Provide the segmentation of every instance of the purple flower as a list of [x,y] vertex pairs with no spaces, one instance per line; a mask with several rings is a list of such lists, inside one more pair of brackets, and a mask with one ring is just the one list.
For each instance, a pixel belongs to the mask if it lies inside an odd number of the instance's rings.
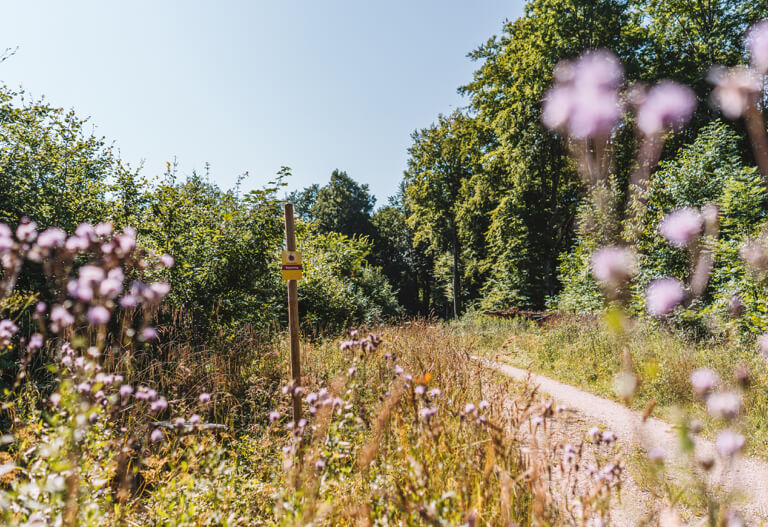
[[764,20],[753,25],[747,33],[746,40],[747,47],[749,51],[752,63],[756,70],[762,73],[768,73],[768,20]]
[[133,392],[133,387],[130,385],[125,384],[120,387],[119,391],[120,395],[122,398],[126,398],[130,396]]
[[436,408],[430,408],[426,407],[424,408],[423,408],[419,411],[420,417],[423,421],[427,422],[438,413]]
[[162,397],[150,403],[150,409],[152,412],[156,412],[161,411],[166,409],[168,405],[166,399]]
[[440,397],[441,393],[440,389],[436,388],[433,388],[429,393],[431,397],[438,398]]
[[189,421],[190,424],[195,425],[199,424],[201,421],[200,415],[194,414],[190,416]]
[[87,382],[81,382],[77,387],[77,391],[81,393],[85,393],[90,392],[91,388],[91,385]]
[[725,116],[731,119],[736,119],[742,116],[750,103],[757,98],[762,89],[762,79],[755,71],[743,66],[737,66],[729,69],[716,67],[710,71],[709,81],[716,86],[713,92],[713,99]]
[[733,392],[722,392],[724,393],[713,394],[708,397],[707,402],[707,407],[708,411],[712,416],[730,419],[735,418],[739,414],[741,402],[739,395]]
[[395,374],[398,375],[402,375],[404,372],[403,368],[398,365],[396,365],[394,369]]
[[41,334],[36,333],[31,336],[28,345],[28,349],[33,350],[37,350],[42,348],[44,342],[43,337]]
[[96,236],[95,230],[91,224],[85,222],[80,224],[79,224],[75,231],[75,235],[84,238],[91,240],[95,240]]
[[112,278],[108,278],[101,282],[99,289],[99,294],[103,297],[113,299],[122,292],[123,286],[122,281]]
[[718,375],[713,370],[706,368],[693,371],[690,376],[690,381],[695,392],[700,395],[704,395],[713,389],[718,384],[719,380]]
[[482,400],[478,405],[478,409],[481,411],[488,409],[490,406],[490,405],[487,400]]
[[110,319],[110,312],[104,306],[98,305],[89,308],[87,315],[88,322],[93,325],[103,325],[108,323]]
[[591,441],[595,442],[599,442],[601,438],[601,433],[598,427],[594,426],[588,430],[587,434]]
[[603,50],[598,50],[585,53],[575,63],[563,62],[558,65],[555,74],[557,85],[547,92],[542,111],[542,122],[551,129],[566,129],[570,135],[578,139],[608,135],[621,117],[622,110],[617,89],[622,79],[622,68],[614,53]]
[[26,221],[22,220],[22,223],[19,224],[17,228],[16,235],[20,241],[30,243],[34,241],[37,235],[36,229],[37,225],[34,221]]
[[204,392],[200,394],[198,398],[200,403],[204,404],[210,402],[211,398],[210,394]]
[[158,336],[157,332],[153,327],[149,326],[148,326],[143,329],[142,334],[142,338],[146,341],[152,341],[158,338]]
[[629,279],[636,272],[636,266],[634,253],[630,249],[612,246],[602,248],[595,252],[592,257],[592,272],[596,280],[606,283],[618,285]]
[[660,232],[669,242],[678,247],[685,247],[695,239],[701,232],[703,221],[701,214],[693,208],[685,207],[676,210],[665,216],[661,223],[659,228]]
[[173,267],[175,263],[174,259],[171,255],[167,254],[163,254],[160,258],[160,262],[164,267],[169,268]]
[[55,332],[62,328],[70,326],[74,323],[74,317],[62,306],[58,305],[51,308],[50,318]]
[[659,317],[667,315],[678,305],[683,301],[685,295],[682,283],[678,280],[671,278],[664,278],[655,280],[649,284],[646,290],[646,307],[649,313],[653,316]]
[[651,449],[648,453],[648,458],[653,461],[663,461],[667,455],[666,451],[662,448],[657,446]]
[[51,395],[49,400],[54,407],[58,407],[60,403],[62,396],[58,393],[56,392]]
[[745,437],[730,430],[724,430],[718,434],[715,442],[715,446],[718,452],[721,456],[730,458],[742,450],[745,445]]
[[653,136],[669,129],[679,130],[688,122],[696,106],[696,95],[690,88],[671,81],[663,81],[651,88],[637,112],[637,127],[647,136]]
[[464,412],[465,414],[469,414],[476,413],[477,410],[474,404],[470,403],[465,404]]
[[137,307],[138,303],[137,297],[130,295],[126,295],[121,298],[119,302],[121,307],[125,309],[131,309]]
[[160,441],[163,437],[162,431],[158,428],[155,428],[151,434],[150,437],[151,441],[154,442]]
[[104,222],[97,224],[94,228],[94,233],[98,236],[102,237],[109,236],[113,231],[113,227],[111,223]]
[[49,228],[44,231],[38,236],[37,243],[39,247],[48,249],[53,248],[59,248],[64,246],[67,237],[64,230],[57,228]]
[[0,342],[7,344],[10,340],[18,331],[18,326],[12,321],[8,319],[3,319],[5,320],[0,321]]
[[426,390],[426,387],[423,385],[417,385],[414,389],[415,394],[420,395],[420,396],[425,394]]
[[279,412],[275,411],[271,411],[268,415],[269,422],[272,423],[277,422],[275,421],[279,420],[280,416]]
[[604,442],[608,444],[612,443],[616,440],[616,436],[614,432],[610,431],[604,431],[601,436],[601,440]]

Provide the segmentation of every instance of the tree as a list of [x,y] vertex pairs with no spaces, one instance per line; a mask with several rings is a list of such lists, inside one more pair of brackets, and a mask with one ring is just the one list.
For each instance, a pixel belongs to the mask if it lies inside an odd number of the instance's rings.
[[317,190],[315,200],[310,210],[310,216],[316,222],[319,232],[323,233],[336,232],[347,236],[362,235],[370,236],[373,232],[370,219],[376,199],[371,195],[367,184],[360,185],[344,172],[337,169],[332,172],[329,184]]
[[479,168],[480,159],[473,121],[457,110],[449,116],[440,115],[437,123],[428,128],[412,133],[413,144],[409,149],[408,169],[405,174],[406,202],[410,210],[408,224],[415,232],[414,243],[421,243],[430,248],[435,255],[446,252],[450,253],[452,261],[452,288],[453,316],[458,316],[462,312],[461,254],[462,248],[459,237],[458,220],[462,186]]

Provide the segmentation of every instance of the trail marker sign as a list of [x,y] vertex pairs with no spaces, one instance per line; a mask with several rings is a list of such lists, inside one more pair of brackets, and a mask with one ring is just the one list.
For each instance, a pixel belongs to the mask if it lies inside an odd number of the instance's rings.
[[282,257],[282,280],[300,280],[302,277],[302,271],[303,269],[301,259],[301,253],[298,251],[293,251],[283,250]]

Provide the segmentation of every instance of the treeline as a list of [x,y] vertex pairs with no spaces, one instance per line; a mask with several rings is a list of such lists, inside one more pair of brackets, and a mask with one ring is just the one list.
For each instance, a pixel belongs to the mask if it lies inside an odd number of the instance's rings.
[[[740,123],[718,122],[719,112],[710,105],[711,85],[706,78],[713,65],[731,66],[747,61],[743,34],[752,23],[768,16],[767,1],[594,1],[534,0],[527,3],[524,16],[503,25],[503,31],[469,54],[479,64],[472,79],[458,90],[465,95],[468,105],[413,133],[408,162],[400,193],[375,212],[365,186],[358,186],[343,173],[334,173],[328,187],[314,186],[292,196],[303,208],[305,216],[323,229],[367,237],[374,243],[369,262],[380,267],[398,292],[398,300],[407,310],[453,316],[470,307],[493,308],[516,306],[533,308],[598,309],[603,298],[588,271],[592,248],[612,241],[594,239],[607,231],[597,224],[615,219],[599,217],[598,210],[625,207],[637,146],[632,118],[627,116],[610,141],[615,160],[609,186],[590,189],[580,181],[567,139],[550,132],[541,124],[541,103],[559,61],[578,57],[584,50],[604,48],[614,51],[625,65],[625,87],[649,86],[667,78],[692,87],[698,97],[697,109],[688,128],[667,142],[648,211],[642,225],[647,255],[661,248],[656,231],[661,213],[678,206],[727,201],[724,235],[731,245],[757,231],[765,212],[765,193],[759,179],[748,175],[754,163]],[[677,275],[686,273],[684,253],[664,249],[643,260],[649,277],[665,272]],[[740,287],[733,283],[715,295],[723,298]],[[677,180],[677,194],[669,193],[669,180]]]

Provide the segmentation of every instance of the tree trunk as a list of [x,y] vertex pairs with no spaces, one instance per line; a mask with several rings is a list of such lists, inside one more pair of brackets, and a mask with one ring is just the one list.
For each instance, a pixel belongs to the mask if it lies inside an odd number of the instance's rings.
[[461,301],[460,294],[461,284],[459,264],[460,251],[458,237],[455,228],[452,237],[453,267],[452,271],[453,279],[453,314],[454,318],[457,318],[461,312]]

